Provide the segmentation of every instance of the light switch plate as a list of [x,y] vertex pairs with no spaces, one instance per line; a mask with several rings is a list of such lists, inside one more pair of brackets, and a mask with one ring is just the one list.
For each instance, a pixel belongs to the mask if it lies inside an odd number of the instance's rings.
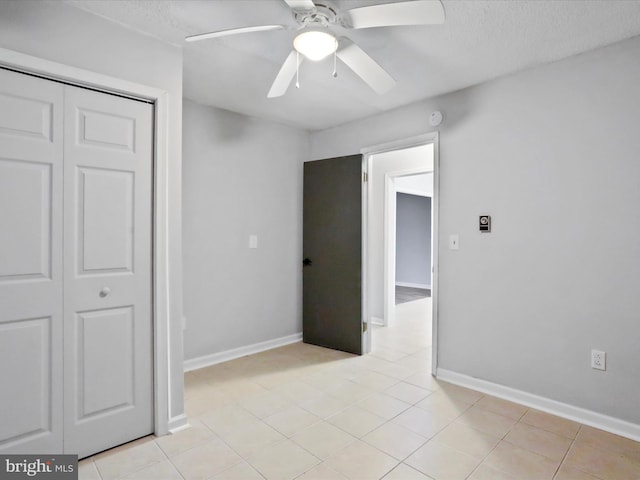
[[450,234],[449,239],[449,249],[452,250],[458,250],[459,248],[459,235],[457,234]]
[[258,246],[258,239],[257,235],[253,234],[249,236],[249,248],[252,249],[256,249]]

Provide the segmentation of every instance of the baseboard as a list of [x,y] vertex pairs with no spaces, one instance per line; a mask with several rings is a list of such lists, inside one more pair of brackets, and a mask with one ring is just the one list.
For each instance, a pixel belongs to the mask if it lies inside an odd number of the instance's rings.
[[515,389],[444,369],[438,368],[436,378],[450,383],[469,388],[507,400],[511,401],[590,426],[640,442],[640,425],[629,422],[592,411]]
[[190,428],[187,418],[185,414],[182,414],[175,417],[171,418],[168,424],[168,429],[171,434],[174,434],[180,431],[185,429]]
[[184,361],[184,371],[186,372],[206,367],[231,360],[279,347],[298,342],[302,340],[302,333],[295,334],[270,340],[225,351],[190,359]]
[[424,284],[405,282],[400,282],[396,281],[396,286],[405,287],[409,287],[423,289],[431,289],[431,285],[429,284]]

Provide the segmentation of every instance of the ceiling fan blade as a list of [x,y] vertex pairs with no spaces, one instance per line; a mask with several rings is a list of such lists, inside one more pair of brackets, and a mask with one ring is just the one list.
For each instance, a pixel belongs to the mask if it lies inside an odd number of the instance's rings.
[[297,67],[300,63],[301,65],[305,57],[299,55],[299,64],[298,63],[298,56],[296,51],[292,50],[283,64],[274,81],[268,93],[267,97],[272,98],[281,96],[285,94],[292,80],[296,73]]
[[287,28],[283,25],[261,25],[259,26],[253,26],[224,30],[192,35],[185,38],[186,42],[191,42],[214,38],[239,34],[275,30],[279,30]]
[[376,62],[358,46],[349,39],[343,38],[340,41],[341,46],[337,52],[338,57],[378,94],[383,94],[390,90],[396,83],[394,79]]
[[355,8],[345,12],[345,26],[350,27],[355,29],[377,27],[412,25],[421,25],[440,24],[444,23],[445,18],[445,14],[443,6],[440,0],[418,0],[414,1],[409,1]]
[[311,10],[315,9],[315,3],[311,0],[284,0],[291,9],[296,10]]

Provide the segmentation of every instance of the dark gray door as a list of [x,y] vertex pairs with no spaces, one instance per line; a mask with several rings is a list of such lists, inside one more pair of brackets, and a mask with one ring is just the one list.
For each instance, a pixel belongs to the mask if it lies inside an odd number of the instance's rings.
[[303,342],[362,355],[362,155],[354,155],[304,163],[303,260]]

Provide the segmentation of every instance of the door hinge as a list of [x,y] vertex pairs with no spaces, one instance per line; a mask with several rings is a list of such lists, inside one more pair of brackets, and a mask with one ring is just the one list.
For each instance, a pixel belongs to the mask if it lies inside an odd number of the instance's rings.
[[366,333],[368,328],[368,324],[367,322],[363,322],[363,333]]
[[365,184],[368,180],[368,172],[364,171],[366,172],[363,172],[363,181]]

